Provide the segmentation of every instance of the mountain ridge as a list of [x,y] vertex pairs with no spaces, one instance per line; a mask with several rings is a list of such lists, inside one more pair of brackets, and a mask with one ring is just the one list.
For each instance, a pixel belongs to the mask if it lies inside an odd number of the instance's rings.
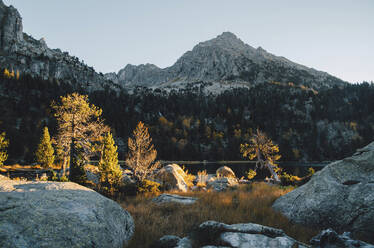
[[102,74],[96,72],[93,67],[87,65],[77,57],[72,56],[67,52],[63,52],[59,49],[50,49],[44,39],[36,40],[31,36],[23,32],[22,18],[18,10],[11,5],[8,7],[0,0],[0,55],[0,67],[5,68],[9,70],[18,71],[22,74],[28,74],[34,77],[39,77],[45,80],[63,80],[75,87],[82,87],[89,91],[104,89],[105,84],[116,89],[112,82],[108,82]]
[[347,83],[342,80],[335,77],[325,72],[314,69],[291,61],[284,57],[273,55],[261,47],[255,48],[245,43],[234,34],[230,32],[225,32],[212,39],[198,43],[193,49],[184,53],[173,65],[165,68],[160,68],[153,64],[127,65],[117,73],[104,74],[106,77],[126,87],[146,86],[147,87],[172,87],[187,83],[202,82],[211,82],[216,83],[223,82],[241,85],[245,84],[249,87],[255,84],[274,81],[287,82],[292,82],[298,84],[302,84],[314,88],[326,88]]

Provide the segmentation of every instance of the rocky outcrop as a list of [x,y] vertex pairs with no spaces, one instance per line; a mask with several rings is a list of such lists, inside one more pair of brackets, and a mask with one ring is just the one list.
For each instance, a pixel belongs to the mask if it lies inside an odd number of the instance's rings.
[[26,182],[6,180],[0,180],[0,247],[4,248],[51,247],[122,247],[131,237],[134,231],[134,223],[132,217],[123,208],[113,201],[87,188],[74,183],[48,182]]
[[188,204],[192,204],[196,202],[197,200],[197,198],[191,197],[181,196],[173,194],[161,194],[152,200],[153,202],[158,203],[173,203]]
[[207,183],[207,189],[211,189],[215,191],[220,192],[228,189],[229,188],[235,187],[238,186],[238,180],[234,178],[229,177],[225,177],[223,178],[215,178],[211,180]]
[[328,230],[324,230],[319,234],[311,239],[310,243],[312,244],[314,248],[338,248],[336,247],[343,248],[374,248],[374,245],[371,245],[367,243],[357,240],[352,239],[349,232],[345,232],[341,235],[338,235],[335,231],[331,229],[326,229]]
[[20,74],[28,74],[34,77],[40,77],[45,80],[62,80],[69,83],[76,88],[83,87],[89,91],[100,90],[106,85],[114,89],[118,89],[118,84],[117,86],[111,82],[107,81],[102,74],[98,74],[92,67],[87,66],[84,62],[73,56],[70,56],[67,52],[63,52],[59,49],[50,49],[45,42],[44,38],[37,40],[28,35],[23,32],[22,18],[18,11],[12,6],[8,7],[0,0],[0,67],[20,72]]
[[370,238],[374,237],[374,142],[359,150],[352,156],[328,165],[322,170],[314,174],[309,182],[302,186],[279,198],[274,203],[273,208],[280,211],[287,217],[294,222],[312,226],[317,226],[323,228],[332,228],[339,232],[346,231],[350,231],[356,234],[360,234]]
[[214,221],[208,221],[203,223],[187,237],[182,239],[173,235],[171,239],[169,235],[164,237],[159,240],[165,242],[159,242],[153,247],[166,248],[189,247],[208,247],[212,248],[225,247],[246,247],[267,248],[271,247],[284,248],[292,248],[294,247],[305,248],[309,246],[295,240],[285,234],[282,230],[256,224],[251,223],[227,225],[228,224],[221,223]]
[[160,183],[162,188],[168,190],[178,190],[184,192],[188,191],[188,186],[185,180],[185,179],[187,175],[186,174],[180,166],[176,164],[171,164],[165,166],[158,171],[155,176],[155,180],[159,182]]
[[108,77],[126,87],[144,86],[165,87],[177,87],[186,83],[201,84],[202,82],[209,83],[218,83],[224,89],[228,88],[225,86],[236,87],[247,87],[255,84],[274,81],[289,83],[287,82],[302,83],[312,88],[330,87],[343,84],[343,81],[324,72],[318,71],[292,62],[283,57],[279,57],[269,53],[260,47],[256,49],[246,44],[230,32],[225,32],[215,38],[198,44],[192,50],[185,53],[173,66],[162,69],[152,64],[143,64],[138,66],[128,65],[123,69],[119,71],[115,78],[112,72]]
[[226,166],[223,166],[219,168],[216,171],[216,175],[218,178],[223,177],[236,178],[235,174],[232,170],[232,169]]

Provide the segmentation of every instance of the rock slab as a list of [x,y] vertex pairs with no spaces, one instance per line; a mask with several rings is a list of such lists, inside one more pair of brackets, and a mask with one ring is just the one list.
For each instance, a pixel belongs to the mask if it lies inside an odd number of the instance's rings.
[[92,190],[74,183],[68,182],[26,182],[7,180],[0,180],[0,248],[29,248],[72,247],[122,247],[131,237],[134,231],[134,223],[131,215],[115,202],[99,194]]
[[330,164],[320,171],[314,174],[310,181],[304,185],[277,199],[273,205],[273,208],[281,212],[287,217],[294,222],[312,226],[317,226],[323,228],[332,228],[338,232],[349,231],[355,234],[359,234],[369,239],[373,239],[374,235],[374,142],[359,150],[352,156]]
[[191,197],[181,196],[173,194],[162,194],[152,200],[153,202],[158,203],[173,203],[188,204],[192,204],[196,202],[197,200],[197,198]]

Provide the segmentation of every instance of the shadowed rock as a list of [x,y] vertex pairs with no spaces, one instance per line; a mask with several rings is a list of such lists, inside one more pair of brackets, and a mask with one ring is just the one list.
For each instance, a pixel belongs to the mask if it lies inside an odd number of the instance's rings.
[[328,165],[322,170],[314,174],[310,181],[304,185],[277,199],[273,205],[273,208],[281,212],[292,221],[298,223],[325,228],[332,228],[340,232],[345,231],[350,231],[356,234],[360,234],[370,239],[374,238],[374,142],[359,150],[352,156]]

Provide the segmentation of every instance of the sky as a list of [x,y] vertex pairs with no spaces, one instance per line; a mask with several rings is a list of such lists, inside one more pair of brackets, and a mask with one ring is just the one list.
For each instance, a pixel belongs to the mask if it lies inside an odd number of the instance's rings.
[[111,0],[107,1],[87,0],[4,0],[5,4],[15,6],[22,15],[24,31],[37,39],[44,38],[50,48],[59,48],[79,58],[100,72],[117,72],[128,64],[139,64],[152,63],[162,68],[170,66],[181,56],[200,42],[211,39],[225,31],[233,32],[244,42],[256,48],[260,46],[269,52],[279,56],[283,56],[295,62],[327,72],[349,82],[374,81],[374,0],[255,0],[157,0]]

